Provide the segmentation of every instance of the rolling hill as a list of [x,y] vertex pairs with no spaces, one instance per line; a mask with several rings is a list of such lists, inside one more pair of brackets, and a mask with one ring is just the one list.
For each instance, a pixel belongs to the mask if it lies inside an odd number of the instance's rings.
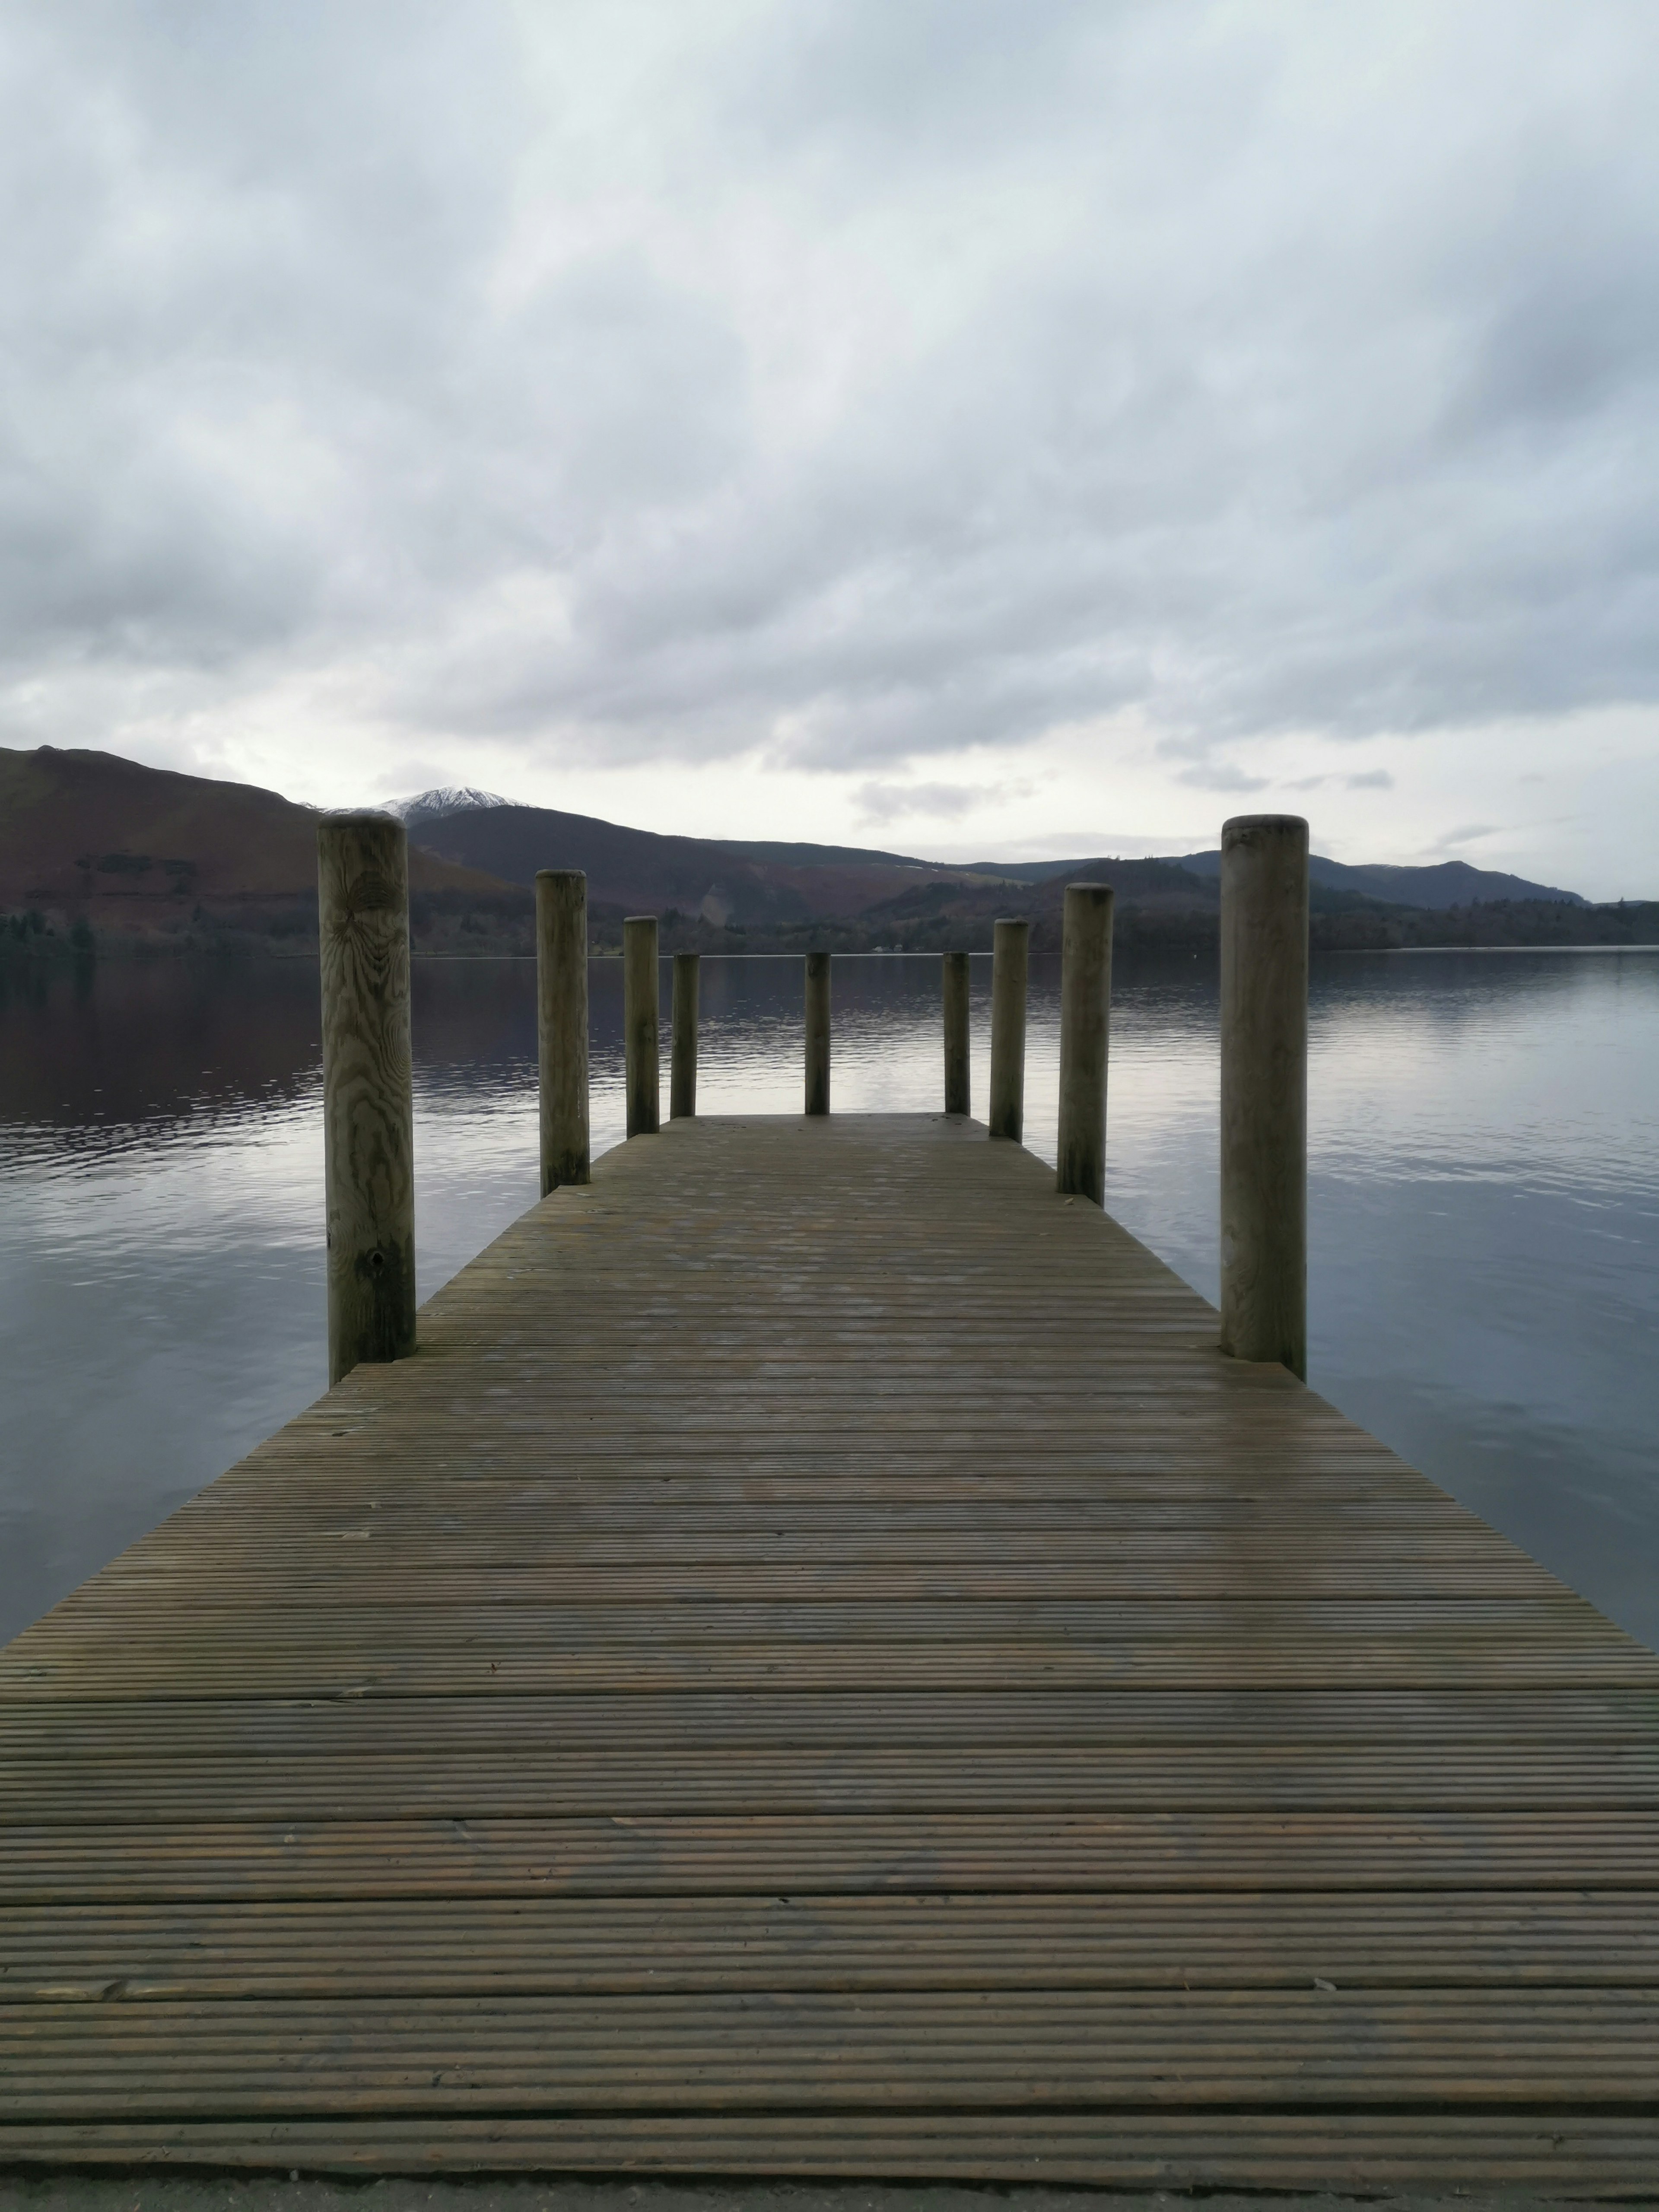
[[[1507,872],[1480,869],[1460,860],[1417,866],[1371,864],[1347,865],[1313,854],[1309,864],[1312,881],[1333,890],[1351,891],[1386,904],[1437,912],[1497,902],[1537,902],[1583,906],[1591,903],[1577,893],[1538,884]],[[1219,877],[1219,850],[1183,856],[1180,864],[1206,877]]]
[[[216,946],[239,939],[314,942],[316,925],[316,812],[265,789],[149,768],[105,752],[45,747],[27,752],[0,749],[0,913],[40,915],[46,926],[66,935],[80,921],[104,942]],[[410,854],[411,917],[418,939],[507,932],[529,944],[531,900],[514,884],[416,848]]]
[[406,804],[412,836],[452,861],[528,885],[544,867],[580,868],[588,878],[590,903],[599,908],[667,914],[715,929],[786,928],[821,920],[848,921],[897,895],[924,876],[957,879],[961,872],[896,856],[835,848],[730,844],[642,831],[581,815],[520,805],[470,803],[444,815],[425,815],[419,799]]
[[[655,912],[662,918],[664,949],[794,951],[815,945],[833,950],[988,948],[994,919],[1012,911],[1030,916],[1035,949],[1058,950],[1065,883],[1084,878],[1110,882],[1117,892],[1116,935],[1120,944],[1188,951],[1211,948],[1218,937],[1218,854],[1202,853],[1139,860],[1097,855],[1040,863],[938,864],[887,851],[797,842],[665,837],[586,817],[510,805],[489,793],[426,793],[404,808],[413,834],[453,860],[527,884],[540,866],[580,866],[588,874],[595,945],[615,945],[624,911]],[[1383,949],[1405,945],[1646,943],[1659,940],[1659,904],[1595,908],[1578,895],[1457,861],[1419,868],[1346,865],[1316,855],[1311,866],[1312,940],[1318,949]]]
[[[1461,860],[1413,867],[1382,864],[1344,864],[1316,854],[1310,856],[1311,883],[1387,905],[1441,912],[1485,903],[1535,901],[1569,905],[1589,905],[1578,893],[1534,883],[1510,873],[1478,869]],[[1077,880],[1078,872],[1097,865],[1091,859],[1073,859],[1055,862],[973,863],[973,871],[1034,884],[1060,878]],[[1219,877],[1219,849],[1168,857],[1168,863],[1212,880]]]
[[[397,808],[410,827],[411,917],[417,948],[428,951],[529,951],[534,873],[544,866],[580,867],[586,872],[594,948],[615,949],[626,912],[659,914],[665,950],[932,949],[989,946],[994,920],[1012,911],[1030,915],[1036,949],[1057,948],[1065,884],[1085,877],[1115,886],[1121,941],[1194,949],[1214,944],[1218,925],[1218,856],[1212,852],[1138,860],[1097,855],[1059,861],[949,866],[882,850],[785,841],[720,841],[659,835],[578,814],[514,805],[487,791],[431,791]],[[144,767],[106,752],[0,750],[0,945],[93,937],[104,946],[306,949],[315,942],[315,811],[266,789]],[[1659,908],[1595,908],[1575,895],[1455,861],[1426,868],[1349,866],[1316,858],[1312,897],[1316,945],[1357,946],[1462,942],[1641,942],[1659,929]]]

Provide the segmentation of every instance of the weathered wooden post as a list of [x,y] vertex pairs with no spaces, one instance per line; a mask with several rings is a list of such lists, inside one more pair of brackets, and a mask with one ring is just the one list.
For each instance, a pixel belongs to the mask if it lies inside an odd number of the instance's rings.
[[625,918],[623,932],[626,1136],[658,1133],[659,1127],[659,1017],[658,921],[653,915]]
[[830,1114],[830,954],[827,951],[809,951],[805,957],[805,1112],[809,1116]]
[[535,878],[537,937],[541,1189],[544,1197],[560,1185],[587,1184],[590,1170],[586,883],[583,872],[544,870]]
[[948,1115],[966,1116],[970,1114],[969,1006],[969,957],[966,951],[945,951],[942,957],[942,1000],[944,1041],[945,1112]]
[[1306,1085],[1309,911],[1309,825],[1298,817],[1237,817],[1223,825],[1221,856],[1221,1340],[1223,1351],[1245,1361],[1281,1363],[1301,1378],[1306,1375]]
[[700,955],[690,951],[674,954],[672,976],[670,1119],[692,1117],[696,1115],[697,1069]]
[[1030,925],[1024,919],[1003,919],[994,922],[992,1002],[991,1067],[988,1121],[990,1136],[1019,1142],[1023,1135],[1024,1070]]
[[1081,884],[1068,886],[1064,894],[1057,1189],[1103,1205],[1112,933],[1114,892],[1107,884]]
[[403,824],[387,814],[368,812],[327,817],[319,825],[319,918],[321,974],[329,1370],[331,1386],[363,1362],[388,1362],[413,1353],[416,1340],[407,839]]

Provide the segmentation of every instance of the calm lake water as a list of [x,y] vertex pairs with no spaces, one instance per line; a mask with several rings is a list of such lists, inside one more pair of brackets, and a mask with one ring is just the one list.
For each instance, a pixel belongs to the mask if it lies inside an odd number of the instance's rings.
[[[1659,1628],[1659,952],[1353,956],[1315,963],[1310,1075],[1310,1382],[1650,1644]],[[320,1392],[325,1383],[317,980],[312,965],[167,963],[33,974],[0,968],[0,1639],[15,1632]],[[537,1196],[533,969],[526,962],[419,962],[415,985],[420,1291],[428,1296]],[[1208,1297],[1217,1296],[1217,982],[1207,963],[1120,964],[1114,990],[1108,1207]],[[834,1102],[838,1109],[937,1108],[941,1086],[937,960],[875,957],[836,961]],[[757,958],[704,960],[700,1103],[708,1110],[799,1110],[801,963]],[[1058,962],[1033,962],[1027,1142],[1052,1159],[1056,1113]],[[621,1139],[621,963],[592,965],[595,1151]],[[989,957],[974,962],[975,1110],[983,1111],[988,1049]]]

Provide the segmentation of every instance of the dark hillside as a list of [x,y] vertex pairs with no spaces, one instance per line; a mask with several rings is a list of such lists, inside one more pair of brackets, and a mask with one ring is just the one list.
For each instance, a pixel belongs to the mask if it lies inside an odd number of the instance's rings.
[[1608,905],[1534,900],[1484,901],[1468,907],[1440,910],[1355,904],[1346,912],[1314,919],[1313,942],[1317,950],[1361,950],[1418,947],[1544,947],[1577,945],[1645,945],[1659,943],[1659,902],[1622,902]]
[[[317,813],[264,789],[149,768],[106,753],[44,747],[31,752],[0,750],[0,915],[40,918],[31,934],[66,937],[81,923],[105,943],[217,945],[230,941],[270,939],[299,945],[315,941]],[[418,850],[410,851],[411,914],[418,939],[520,936],[527,947],[530,902],[517,887]]]
[[718,931],[732,923],[743,932],[855,915],[932,871],[924,864],[825,848],[754,848],[755,852],[811,850],[830,857],[812,863],[744,857],[739,849],[711,841],[658,835],[576,814],[517,805],[469,808],[419,824],[416,833],[425,846],[451,860],[528,885],[542,867],[576,868],[586,872],[592,905],[630,912],[669,914]]
[[[1310,856],[1310,873],[1315,886],[1391,906],[1442,910],[1495,902],[1542,901],[1567,905],[1589,905],[1577,893],[1536,884],[1503,872],[1482,870],[1459,860],[1424,866],[1340,863],[1316,854]],[[1076,880],[1096,862],[1085,860],[1017,863],[975,862],[966,872],[1033,884],[1058,879]],[[1219,875],[1219,851],[1214,850],[1166,857],[1164,865],[1178,866],[1212,881]]]
[[[1346,865],[1315,854],[1309,864],[1312,880],[1330,889],[1357,893],[1387,904],[1437,911],[1498,902],[1544,901],[1560,905],[1588,905],[1578,894],[1534,883],[1507,872],[1480,869],[1460,860],[1416,867],[1379,864]],[[1210,878],[1219,875],[1219,852],[1210,851],[1182,856],[1178,864]]]
[[967,943],[970,950],[990,946],[993,923],[999,916],[1024,915],[1030,921],[1033,950],[1058,951],[1066,884],[1083,881],[1110,884],[1116,895],[1115,933],[1119,940],[1200,945],[1214,940],[1218,923],[1218,887],[1166,860],[1097,858],[1072,863],[1065,873],[1024,884],[982,877],[919,884],[865,915],[865,925],[878,937],[887,928],[894,943],[920,950]]
[[[576,866],[586,872],[594,949],[617,950],[626,912],[659,915],[665,950],[987,949],[1000,915],[1027,915],[1037,950],[1058,950],[1066,884],[1091,879],[1115,885],[1119,942],[1188,950],[1214,945],[1219,928],[1215,855],[946,867],[861,848],[667,836],[559,811],[493,802],[486,793],[430,793],[411,809],[411,918],[418,950],[482,952],[531,951],[533,875],[543,866]],[[149,769],[106,753],[46,749],[0,752],[0,951],[12,958],[94,938],[104,946],[306,949],[315,944],[315,811],[252,787]],[[1346,866],[1316,859],[1311,901],[1316,946],[1652,942],[1659,907],[1594,908],[1568,894],[1544,897],[1521,879],[1452,863],[1422,870]],[[1401,886],[1398,898],[1379,896],[1382,883]],[[427,799],[454,806],[425,813]]]

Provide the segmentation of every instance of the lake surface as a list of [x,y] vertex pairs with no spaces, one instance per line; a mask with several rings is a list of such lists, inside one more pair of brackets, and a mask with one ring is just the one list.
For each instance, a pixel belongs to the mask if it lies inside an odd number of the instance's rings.
[[[1659,1631],[1659,952],[1353,955],[1315,963],[1310,1058],[1310,1374],[1314,1385],[1651,1644]],[[325,1384],[317,975],[310,963],[202,962],[0,974],[0,1640],[15,1632],[319,1393]],[[417,962],[414,985],[420,1293],[425,1297],[537,1197],[533,969],[526,962]],[[1120,961],[1115,984],[1108,1151],[1108,1208],[1209,1298],[1217,1296],[1217,979],[1211,965]],[[838,1110],[937,1109],[942,1084],[937,959],[877,957],[836,960],[833,1102]],[[802,1088],[799,960],[704,959],[700,1103],[707,1110],[799,1111]],[[1027,1143],[1053,1158],[1058,1053],[1058,961],[1034,961],[1027,1073]],[[622,1139],[621,963],[592,969],[594,1150]],[[989,957],[974,960],[974,1102],[982,1114],[988,1053]]]

